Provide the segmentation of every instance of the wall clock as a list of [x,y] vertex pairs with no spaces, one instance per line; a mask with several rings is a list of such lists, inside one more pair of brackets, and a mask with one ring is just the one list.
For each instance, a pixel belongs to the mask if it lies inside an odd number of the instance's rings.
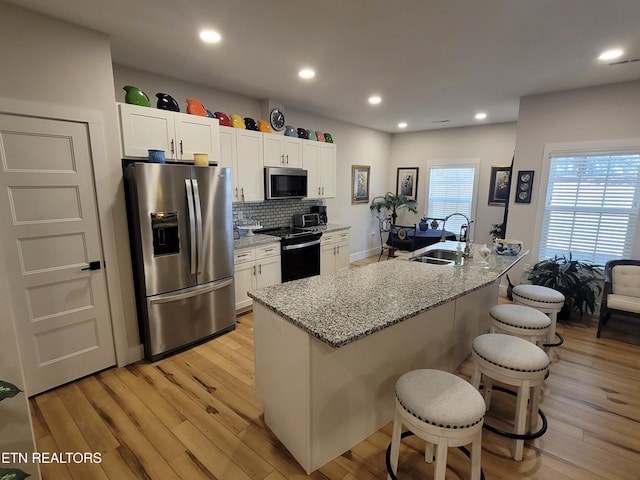
[[270,113],[270,124],[273,129],[277,131],[281,131],[285,125],[285,117],[283,112],[279,108],[274,108]]
[[534,171],[518,171],[517,182],[515,201],[517,203],[531,203],[532,186],[534,174]]

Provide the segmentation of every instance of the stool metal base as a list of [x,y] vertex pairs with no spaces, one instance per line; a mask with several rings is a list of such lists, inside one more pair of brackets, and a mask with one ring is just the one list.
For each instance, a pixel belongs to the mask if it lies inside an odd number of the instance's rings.
[[[391,447],[392,443],[390,442],[386,450],[386,466],[388,475],[391,480],[399,480],[395,474],[392,469],[391,462]],[[471,454],[468,449],[463,446],[459,446],[458,449],[462,451],[470,460]],[[412,431],[408,430],[401,434],[401,439],[414,435]],[[482,468],[480,470],[480,480],[486,480]],[[546,422],[546,417],[544,418],[545,422]]]
[[[486,423],[483,424],[483,428],[504,437],[516,440],[531,440],[539,438],[545,434],[548,428],[548,424],[547,417],[541,409],[538,409],[538,414],[542,421],[542,427],[536,432],[525,434],[518,434],[501,430]],[[517,396],[516,392],[497,386],[493,386],[491,390],[507,393],[513,396]]]

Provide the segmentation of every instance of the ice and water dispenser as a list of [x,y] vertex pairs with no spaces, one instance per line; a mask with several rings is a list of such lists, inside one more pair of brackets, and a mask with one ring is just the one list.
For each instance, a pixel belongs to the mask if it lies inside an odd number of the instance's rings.
[[151,225],[153,237],[153,244],[154,256],[177,254],[180,252],[178,222],[178,216],[177,212],[159,212],[157,213],[151,213]]

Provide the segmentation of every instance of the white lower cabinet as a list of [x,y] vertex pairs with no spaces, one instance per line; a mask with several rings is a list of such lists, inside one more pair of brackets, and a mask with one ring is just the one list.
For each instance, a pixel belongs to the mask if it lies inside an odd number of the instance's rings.
[[320,269],[322,274],[335,272],[349,268],[350,260],[349,237],[350,235],[348,230],[343,230],[323,234],[321,238],[321,262]]
[[235,276],[234,274],[236,311],[246,310],[252,307],[253,303],[252,299],[247,295],[247,291],[281,283],[281,268],[280,243],[272,243],[260,247],[240,249],[234,252]]

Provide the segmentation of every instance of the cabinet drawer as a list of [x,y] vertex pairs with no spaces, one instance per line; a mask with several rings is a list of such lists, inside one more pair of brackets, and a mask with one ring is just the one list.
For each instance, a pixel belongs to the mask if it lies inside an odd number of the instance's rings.
[[348,241],[349,239],[349,233],[348,231],[346,232],[338,232],[337,237],[337,241],[339,242]]
[[271,244],[265,246],[256,248],[256,259],[267,258],[267,257],[278,256],[280,255],[280,243],[275,243]]
[[255,254],[255,249],[243,249],[234,252],[234,264],[239,264],[254,261],[256,257]]
[[335,233],[323,233],[322,237],[321,238],[321,245],[325,245],[334,243],[336,241],[336,237]]

